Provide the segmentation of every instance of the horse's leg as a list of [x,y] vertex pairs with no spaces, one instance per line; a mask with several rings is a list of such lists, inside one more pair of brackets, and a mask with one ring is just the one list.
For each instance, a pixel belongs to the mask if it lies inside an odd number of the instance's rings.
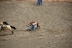
[[4,32],[5,28],[3,27],[2,26],[0,30],[2,31],[3,30]]
[[0,33],[1,31],[1,25],[0,27]]
[[0,29],[0,33],[2,30],[4,29]]
[[12,33],[13,35],[14,33],[9,25],[8,27],[7,25],[7,29],[11,31]]
[[0,33],[1,31],[1,26],[0,28]]
[[13,30],[12,32],[11,30],[12,34],[14,34]]

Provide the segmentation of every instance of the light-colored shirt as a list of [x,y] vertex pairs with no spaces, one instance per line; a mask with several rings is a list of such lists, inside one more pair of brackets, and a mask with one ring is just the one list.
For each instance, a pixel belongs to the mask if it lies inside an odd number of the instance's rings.
[[36,27],[34,28],[37,28],[37,22],[36,22],[32,24]]

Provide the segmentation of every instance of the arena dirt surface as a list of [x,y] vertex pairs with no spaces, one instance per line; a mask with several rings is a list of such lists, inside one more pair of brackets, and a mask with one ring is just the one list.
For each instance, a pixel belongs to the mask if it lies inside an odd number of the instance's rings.
[[[15,26],[17,29],[18,30],[15,30],[13,35],[12,36],[10,31],[1,31],[0,34],[0,48],[72,48],[72,3],[66,2],[43,2],[43,5],[42,6],[38,6],[37,7],[36,2],[21,2],[15,1],[17,2],[2,1],[4,2],[0,2],[0,21],[6,21],[11,25]],[[32,20],[39,22],[41,27],[39,27],[41,28],[35,31],[26,31],[27,26],[26,26],[29,22],[34,21]]]

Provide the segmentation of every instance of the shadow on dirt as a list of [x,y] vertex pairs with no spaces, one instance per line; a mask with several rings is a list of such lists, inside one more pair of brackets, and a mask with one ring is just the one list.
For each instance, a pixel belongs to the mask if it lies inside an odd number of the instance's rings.
[[12,35],[14,34],[0,34],[0,36],[3,36]]

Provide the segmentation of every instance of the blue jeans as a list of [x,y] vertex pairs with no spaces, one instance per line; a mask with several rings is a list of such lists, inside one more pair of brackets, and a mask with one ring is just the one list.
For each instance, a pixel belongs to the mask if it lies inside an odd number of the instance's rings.
[[29,31],[34,30],[35,30],[35,26],[33,25],[29,27],[28,30],[31,30]]
[[42,5],[42,0],[38,0],[37,5]]

